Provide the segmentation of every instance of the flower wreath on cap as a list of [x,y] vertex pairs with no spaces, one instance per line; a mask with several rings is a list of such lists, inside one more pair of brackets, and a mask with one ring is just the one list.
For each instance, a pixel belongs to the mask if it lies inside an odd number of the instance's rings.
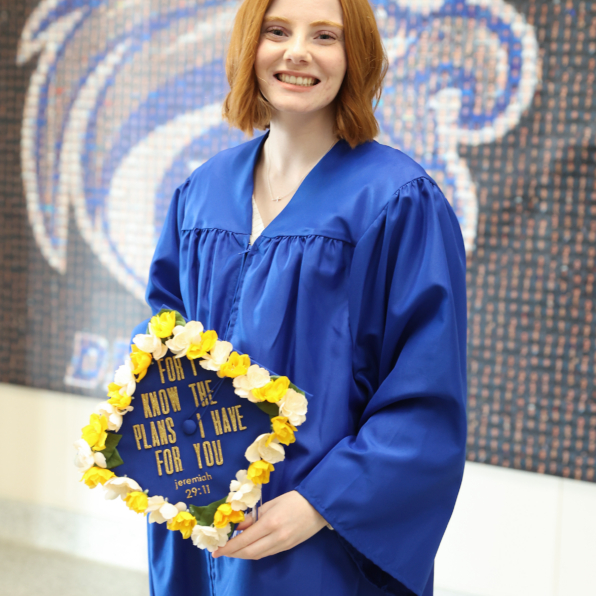
[[[149,523],[166,523],[169,530],[181,532],[184,539],[190,538],[197,547],[211,552],[227,543],[237,524],[244,520],[244,511],[257,505],[261,497],[261,485],[268,483],[275,464],[285,459],[284,446],[295,442],[294,431],[306,420],[307,400],[304,394],[284,376],[273,376],[265,369],[255,364],[251,365],[249,356],[235,353],[230,342],[218,340],[214,330],[204,331],[203,325],[196,321],[186,322],[177,311],[163,309],[150,320],[146,335],[140,334],[133,338],[132,352],[116,372],[114,380],[108,387],[108,400],[100,404],[90,418],[89,424],[82,429],[82,438],[74,443],[77,450],[75,464],[83,474],[82,480],[92,489],[102,484],[107,499],[122,498],[130,509],[149,516]],[[111,469],[123,463],[116,447],[122,435],[118,435],[125,414],[133,410],[131,405],[137,384],[144,378],[151,363],[164,357],[170,351],[178,358],[196,359],[204,369],[217,372],[218,377],[232,377],[235,394],[255,404],[271,417],[271,432],[258,436],[244,453],[250,464],[247,469],[238,471],[227,496],[206,506],[198,507],[180,502],[174,505],[159,495],[150,496],[133,478],[116,476]]]

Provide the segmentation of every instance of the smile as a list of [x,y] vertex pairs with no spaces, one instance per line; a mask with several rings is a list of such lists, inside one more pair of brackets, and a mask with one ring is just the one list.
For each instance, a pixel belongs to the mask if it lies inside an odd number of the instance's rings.
[[299,86],[308,87],[313,86],[319,83],[319,80],[311,77],[298,77],[281,73],[275,75],[276,78],[282,82],[290,84]]

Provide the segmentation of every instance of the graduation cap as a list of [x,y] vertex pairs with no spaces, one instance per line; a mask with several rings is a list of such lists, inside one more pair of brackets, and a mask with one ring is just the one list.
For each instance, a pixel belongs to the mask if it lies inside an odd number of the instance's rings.
[[244,452],[259,435],[270,432],[270,417],[254,404],[235,395],[232,377],[219,378],[216,372],[203,369],[198,363],[185,357],[178,359],[170,355],[152,363],[145,378],[137,385],[133,402],[134,410],[125,415],[119,434],[123,436],[118,445],[118,451],[124,463],[115,469],[117,475],[131,477],[152,495],[160,495],[172,502],[182,501],[200,506],[206,505],[227,495],[230,481],[234,479],[237,471],[249,467]]
[[[238,395],[234,386],[234,379],[228,376],[220,377],[217,371],[204,369],[200,364],[200,358],[177,357],[169,351],[160,358],[153,358],[144,376],[137,381],[132,402],[133,409],[125,414],[117,435],[121,435],[113,452],[118,461],[109,466],[118,477],[126,476],[136,481],[149,496],[162,496],[172,503],[182,502],[189,506],[203,507],[225,498],[230,491],[230,484],[239,470],[247,469],[250,464],[245,455],[247,448],[261,435],[271,432],[271,418],[279,415],[278,403],[261,402],[255,403]],[[269,372],[274,382],[279,376],[252,360],[251,365],[256,365]],[[292,389],[309,396],[292,384]],[[109,433],[108,439],[111,444],[115,435]]]

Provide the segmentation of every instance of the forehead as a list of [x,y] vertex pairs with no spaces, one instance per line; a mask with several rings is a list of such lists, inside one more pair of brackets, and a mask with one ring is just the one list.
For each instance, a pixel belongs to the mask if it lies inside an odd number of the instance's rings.
[[265,15],[267,17],[272,15],[282,17],[294,22],[302,22],[333,21],[343,25],[343,12],[339,0],[274,0],[269,7]]

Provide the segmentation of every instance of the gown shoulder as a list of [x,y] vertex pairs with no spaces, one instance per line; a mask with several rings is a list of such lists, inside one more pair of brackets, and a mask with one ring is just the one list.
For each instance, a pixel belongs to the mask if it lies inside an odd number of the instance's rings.
[[[416,188],[408,189],[409,200],[415,200],[417,190],[423,185],[435,187],[432,192],[441,194],[436,184],[422,166],[398,149],[371,140],[352,149],[345,140],[340,140],[318,163],[307,176],[289,204],[263,233],[263,237],[298,236],[322,236],[356,245],[364,233],[389,204],[399,200],[400,189],[417,180]],[[250,235],[252,224],[251,198],[253,191],[253,177],[255,164],[266,135],[262,135],[236,146],[220,152],[207,161],[192,173],[186,184],[184,228],[199,229],[207,226],[242,234]]]

